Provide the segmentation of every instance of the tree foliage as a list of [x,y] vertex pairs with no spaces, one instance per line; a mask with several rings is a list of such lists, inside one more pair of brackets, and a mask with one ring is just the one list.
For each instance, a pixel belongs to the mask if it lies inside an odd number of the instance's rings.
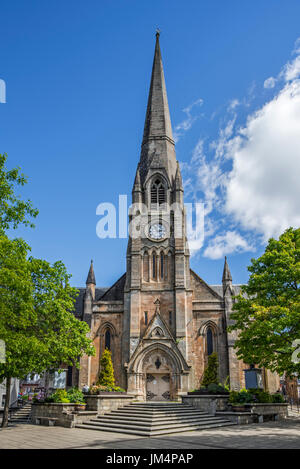
[[10,240],[5,232],[11,228],[16,228],[21,224],[34,227],[30,219],[37,216],[38,212],[32,205],[31,200],[24,201],[15,193],[16,187],[25,185],[27,180],[18,167],[8,171],[5,166],[7,156],[0,154],[0,338],[5,344],[5,359],[0,364],[0,382],[6,379],[6,399],[2,426],[7,425],[11,378],[23,378],[28,374],[33,372],[38,373],[53,369],[59,369],[62,364],[79,366],[79,358],[84,354],[92,355],[94,351],[91,341],[88,337],[89,329],[87,324],[76,319],[72,312],[77,291],[68,284],[70,278],[63,263],[59,261],[52,265],[41,259],[36,259],[30,256],[30,247],[21,239]]
[[289,375],[300,372],[300,365],[297,358],[299,347],[295,341],[300,338],[300,229],[289,228],[276,240],[271,237],[263,255],[257,259],[252,259],[248,269],[251,273],[248,284],[242,288],[242,293],[237,298],[231,317],[235,322],[229,329],[236,330],[239,334],[235,345],[238,357],[248,364],[254,363],[261,367],[265,367],[280,374],[285,372]]
[[113,387],[115,385],[114,372],[111,356],[111,352],[107,349],[105,349],[101,358],[100,363],[100,370],[99,379],[97,384],[103,386],[111,386]]
[[30,221],[30,217],[35,218],[39,211],[33,207],[31,200],[23,201],[19,196],[15,194],[16,187],[23,186],[27,183],[27,178],[20,171],[18,167],[7,171],[5,164],[7,159],[7,154],[0,154],[0,231],[4,232],[10,228],[17,228],[19,224],[22,224],[33,227],[33,223]]
[[69,276],[62,262],[56,262],[52,265],[43,260],[28,257],[29,247],[24,241],[18,239],[10,240],[3,234],[0,239],[0,338],[5,342],[6,350],[5,363],[0,363],[0,379],[11,377],[24,378],[27,374],[32,372],[41,373],[45,370],[58,368],[63,364],[78,365],[78,359],[83,353],[92,354],[93,350],[90,340],[87,336],[89,329],[87,324],[76,319],[72,312],[77,291],[69,285]]
[[201,387],[206,387],[206,388],[211,384],[218,384],[218,357],[216,352],[213,352],[208,358],[208,363],[206,368],[205,369],[203,377],[201,384]]

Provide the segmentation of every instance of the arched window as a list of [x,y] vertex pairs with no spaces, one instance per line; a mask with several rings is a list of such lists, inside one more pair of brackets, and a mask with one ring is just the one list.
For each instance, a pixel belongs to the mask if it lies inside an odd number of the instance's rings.
[[105,333],[105,349],[111,350],[111,333],[109,329],[107,329]]
[[160,179],[156,179],[153,183],[151,187],[151,204],[162,204],[166,202],[166,197],[164,185]]
[[207,355],[210,356],[213,352],[213,333],[211,327],[208,327],[206,334],[207,348]]
[[156,277],[156,257],[155,253],[153,253],[152,258],[152,276],[154,280]]
[[164,277],[164,256],[163,252],[161,252],[160,257],[160,276],[162,280]]
[[147,252],[145,252],[143,258],[143,275],[144,281],[148,282],[149,280],[149,257]]

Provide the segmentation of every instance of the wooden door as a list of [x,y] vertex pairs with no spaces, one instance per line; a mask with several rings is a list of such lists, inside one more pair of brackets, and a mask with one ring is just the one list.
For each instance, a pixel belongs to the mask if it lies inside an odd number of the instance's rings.
[[170,375],[161,373],[160,374],[156,373],[147,374],[147,400],[156,401],[161,401],[170,400]]

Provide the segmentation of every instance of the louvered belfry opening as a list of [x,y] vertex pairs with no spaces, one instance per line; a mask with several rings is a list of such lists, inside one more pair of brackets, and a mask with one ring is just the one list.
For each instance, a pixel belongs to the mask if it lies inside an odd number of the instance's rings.
[[151,188],[151,204],[158,204],[160,205],[166,202],[165,188],[161,180],[157,179],[156,179],[152,185]]

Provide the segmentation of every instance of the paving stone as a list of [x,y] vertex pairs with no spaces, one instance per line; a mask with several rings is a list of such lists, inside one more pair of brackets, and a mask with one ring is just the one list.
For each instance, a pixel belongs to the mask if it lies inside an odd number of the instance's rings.
[[284,421],[256,424],[190,432],[151,438],[105,432],[93,432],[84,429],[55,427],[47,427],[28,424],[22,424],[0,430],[0,449],[32,448],[41,449],[52,448],[89,449],[190,449],[203,449],[207,448],[216,449],[226,448],[259,449],[300,449],[300,418],[290,417]]

